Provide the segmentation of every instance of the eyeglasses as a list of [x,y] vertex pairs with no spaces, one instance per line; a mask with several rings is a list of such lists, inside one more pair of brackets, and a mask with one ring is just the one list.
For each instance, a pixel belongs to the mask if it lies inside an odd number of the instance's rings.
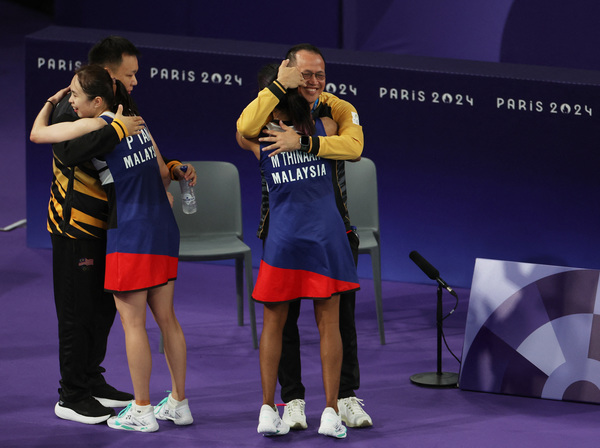
[[313,76],[319,81],[321,81],[325,80],[326,76],[324,72],[319,72],[315,73],[307,71],[301,73],[303,78],[303,79],[308,80],[312,78]]

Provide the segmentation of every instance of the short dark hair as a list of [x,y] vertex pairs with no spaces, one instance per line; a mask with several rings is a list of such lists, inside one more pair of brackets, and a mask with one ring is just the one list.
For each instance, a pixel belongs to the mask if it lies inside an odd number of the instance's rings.
[[290,65],[292,66],[296,65],[296,53],[303,50],[312,53],[319,55],[325,63],[325,58],[319,49],[315,46],[309,43],[302,43],[296,45],[292,47],[287,51],[286,58],[290,60]]
[[140,53],[133,43],[132,43],[127,39],[120,36],[109,36],[96,43],[91,49],[88,54],[88,60],[89,64],[104,66],[110,65],[113,66],[119,66],[122,62],[122,58],[123,54],[137,57]]

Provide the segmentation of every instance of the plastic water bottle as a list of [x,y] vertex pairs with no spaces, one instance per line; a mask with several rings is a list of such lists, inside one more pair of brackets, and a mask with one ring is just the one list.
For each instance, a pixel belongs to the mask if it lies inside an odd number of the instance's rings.
[[[188,214],[194,214],[197,210],[197,205],[193,188],[189,184],[187,180],[183,178],[184,179],[179,180],[180,187],[182,199],[182,207],[183,213]],[[180,168],[183,173],[187,172],[187,165],[182,165]]]

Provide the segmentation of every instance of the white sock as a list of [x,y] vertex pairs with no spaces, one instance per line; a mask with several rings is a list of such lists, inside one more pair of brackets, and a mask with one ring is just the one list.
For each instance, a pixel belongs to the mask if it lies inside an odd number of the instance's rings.
[[181,401],[179,401],[173,398],[172,394],[170,393],[168,398],[168,402],[171,408],[176,408],[186,403],[187,403],[187,398]]
[[132,407],[132,412],[136,415],[143,415],[153,411],[153,409],[152,405],[143,405],[145,406],[137,405],[134,400]]

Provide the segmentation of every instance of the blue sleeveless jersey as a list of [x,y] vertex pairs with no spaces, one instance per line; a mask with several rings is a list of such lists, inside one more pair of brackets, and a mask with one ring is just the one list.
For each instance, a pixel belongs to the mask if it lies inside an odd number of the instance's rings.
[[[260,168],[268,186],[269,206],[269,226],[258,276],[253,293],[253,300],[267,303],[288,301],[305,298],[314,299],[325,299],[337,294],[359,289],[358,279],[343,220],[337,208],[332,186],[332,174],[335,167],[335,161],[324,159],[301,151],[283,152],[272,157],[261,151]],[[317,120],[317,135],[325,135],[322,122]]]
[[107,234],[107,250],[105,284],[105,290],[113,292],[132,292],[166,284],[170,280],[176,279],[179,247],[179,231],[161,177],[155,151],[147,127],[141,134],[124,138],[114,150],[104,156],[104,160],[95,160],[103,186],[107,192],[109,204],[109,218]]

